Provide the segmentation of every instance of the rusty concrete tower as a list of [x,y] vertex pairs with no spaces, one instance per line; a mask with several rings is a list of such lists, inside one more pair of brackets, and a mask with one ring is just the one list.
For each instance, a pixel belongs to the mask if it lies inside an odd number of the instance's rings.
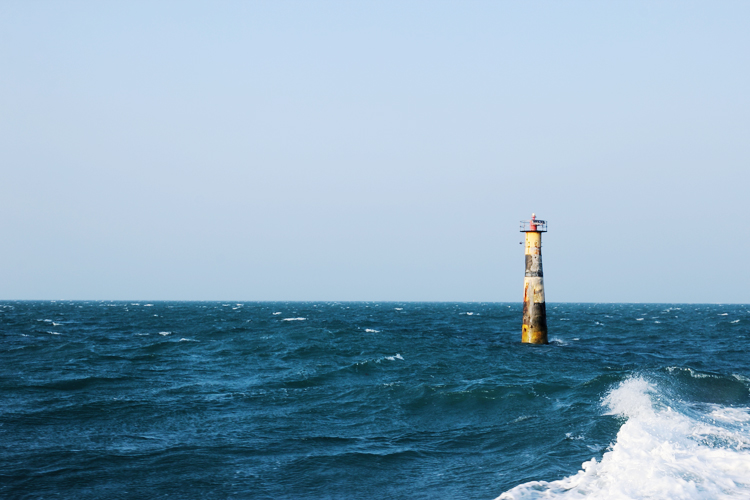
[[521,222],[521,232],[525,232],[525,270],[522,339],[522,343],[543,344],[548,344],[545,297],[544,289],[541,244],[541,234],[547,231],[546,221],[536,219],[536,215],[532,214],[531,220]]

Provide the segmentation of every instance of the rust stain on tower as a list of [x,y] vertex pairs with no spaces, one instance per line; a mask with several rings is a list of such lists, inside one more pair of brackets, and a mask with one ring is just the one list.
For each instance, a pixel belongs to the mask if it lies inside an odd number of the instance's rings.
[[525,268],[522,337],[522,343],[543,344],[548,344],[545,297],[544,290],[541,243],[541,234],[547,231],[546,221],[537,219],[534,213],[530,220],[521,222],[521,232],[525,232]]

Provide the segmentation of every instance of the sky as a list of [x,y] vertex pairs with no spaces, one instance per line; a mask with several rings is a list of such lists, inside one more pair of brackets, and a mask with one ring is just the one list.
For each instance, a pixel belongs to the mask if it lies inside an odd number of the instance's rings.
[[0,300],[99,300],[522,301],[524,265],[519,223],[534,212],[550,226],[542,238],[547,302],[654,302],[749,303],[750,117],[750,2],[632,1],[415,1],[33,2],[5,0],[0,11]]

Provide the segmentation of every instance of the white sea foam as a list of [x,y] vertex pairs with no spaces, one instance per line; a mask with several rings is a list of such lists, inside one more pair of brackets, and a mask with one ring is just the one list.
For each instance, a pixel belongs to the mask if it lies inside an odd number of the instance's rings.
[[697,379],[716,378],[718,376],[709,374],[701,373],[695,371],[691,368],[687,368],[672,366],[665,368],[671,373],[680,372],[684,372],[688,373],[692,377]]
[[154,305],[152,304],[144,304],[144,307],[151,307]]
[[603,404],[608,414],[620,416],[626,420],[619,429],[616,441],[598,462],[595,457],[582,464],[582,471],[557,481],[534,481],[522,484],[502,494],[498,499],[662,499],[689,500],[718,499],[725,500],[750,498],[750,409],[725,407],[718,405],[704,406],[702,411],[693,407],[689,412],[681,412],[665,395],[660,394],[656,385],[638,376],[622,382],[604,398]]
[[279,315],[283,313],[280,312],[274,312],[273,315]]
[[636,321],[642,321],[645,319],[641,317],[642,318],[636,318]]
[[158,335],[166,336],[171,334],[173,332],[163,331],[158,333],[160,334]]
[[737,320],[731,321],[732,324],[737,323],[741,320],[738,319]]
[[385,358],[386,360],[395,361],[396,359],[403,360],[405,359],[399,354],[394,355],[396,356],[386,356]]
[[283,321],[300,321],[305,320],[308,318],[301,317],[298,317],[294,318],[285,318],[281,320]]
[[720,316],[728,316],[728,313],[720,313],[722,314],[717,314]]
[[379,330],[367,328],[366,330],[365,328],[365,332],[370,333],[377,333],[381,332]]
[[513,420],[512,423],[516,423],[533,418],[536,418],[536,415],[522,415]]
[[59,332],[51,331],[46,332],[52,335],[60,335],[60,333]]
[[470,316],[474,314],[473,312],[466,312],[466,315]]
[[399,307],[395,308],[395,310],[400,311],[404,309],[402,308],[397,308]]

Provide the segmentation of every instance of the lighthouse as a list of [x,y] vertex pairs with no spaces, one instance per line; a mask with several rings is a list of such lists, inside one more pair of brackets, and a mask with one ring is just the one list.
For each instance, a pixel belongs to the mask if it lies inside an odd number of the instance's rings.
[[546,221],[537,219],[534,213],[529,221],[521,221],[521,232],[525,232],[525,269],[522,338],[522,343],[543,344],[548,344],[545,299],[543,276],[541,238],[542,233],[547,231]]

